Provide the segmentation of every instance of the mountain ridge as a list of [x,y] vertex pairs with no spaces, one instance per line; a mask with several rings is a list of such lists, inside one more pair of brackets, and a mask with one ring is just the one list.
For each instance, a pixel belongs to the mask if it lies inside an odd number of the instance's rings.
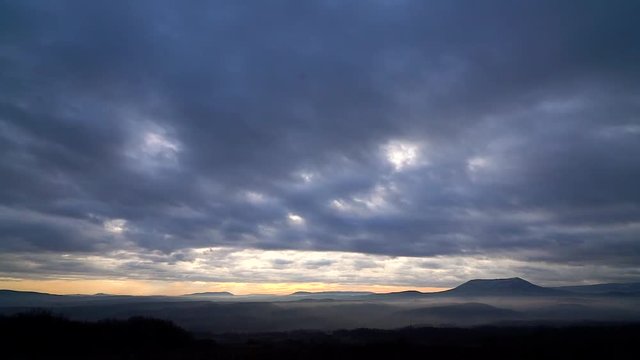
[[[633,295],[640,294],[640,282],[624,283],[603,283],[587,285],[577,285],[549,287],[540,286],[518,277],[510,278],[476,279],[469,280],[451,289],[437,292],[423,292],[416,290],[408,290],[384,293],[378,293],[366,291],[297,291],[284,296],[355,296],[380,296],[399,297],[442,296],[485,296],[494,295],[498,296],[531,295],[565,295],[569,294],[586,295],[627,294]],[[102,293],[87,295],[79,294],[67,295],[42,292],[5,289],[0,289],[0,297],[13,298],[25,296],[39,298],[59,299],[77,297],[130,297],[134,295],[117,295]],[[220,291],[218,292],[202,292],[179,295],[183,297],[232,296],[237,296],[229,291]],[[267,294],[263,296],[277,296]]]
[[519,277],[511,278],[489,279],[472,279],[452,289],[437,293],[438,295],[457,296],[469,297],[470,296],[557,296],[566,294],[566,291],[539,286],[534,284]]

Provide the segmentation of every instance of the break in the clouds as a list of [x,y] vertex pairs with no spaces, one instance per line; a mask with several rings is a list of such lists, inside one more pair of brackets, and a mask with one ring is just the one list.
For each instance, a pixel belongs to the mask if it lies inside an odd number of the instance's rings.
[[[543,280],[551,273],[576,279],[605,280],[626,278],[640,263],[640,46],[639,2],[631,1],[218,1],[204,2],[156,1],[1,1],[0,6],[0,254],[0,275],[13,278],[35,278],[47,271],[58,276],[123,276],[140,273],[144,278],[175,279],[185,274],[214,281],[324,281],[449,286],[468,275],[503,274],[487,265],[506,268],[503,272]],[[279,259],[256,258],[262,277],[244,260],[207,262],[198,248],[229,249],[236,254],[283,254]],[[410,259],[386,273],[380,259]],[[356,263],[373,265],[354,279]],[[144,257],[147,269],[131,269],[131,264]],[[163,266],[172,262],[199,266]],[[169,261],[177,253],[188,257]]]

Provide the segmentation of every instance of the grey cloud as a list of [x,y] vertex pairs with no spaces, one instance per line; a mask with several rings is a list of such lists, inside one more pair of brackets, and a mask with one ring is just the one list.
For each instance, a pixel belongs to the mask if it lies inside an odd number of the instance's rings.
[[304,266],[308,269],[316,269],[326,267],[331,265],[334,264],[334,260],[324,259],[323,260],[319,260],[309,261],[305,262]]
[[272,263],[273,268],[278,269],[286,269],[290,267],[294,262],[295,261],[284,259],[276,259],[270,262]]
[[[79,1],[23,1],[0,3],[0,92],[0,203],[6,211],[0,212],[0,248],[6,251],[93,251],[140,248],[170,254],[187,248],[213,246],[342,251],[413,256],[498,254],[525,260],[570,263],[638,264],[640,256],[638,241],[640,160],[639,119],[640,50],[637,2],[483,2],[452,1],[380,3],[362,2],[198,2],[188,5],[165,1],[90,3]],[[420,142],[424,164],[398,172],[384,159],[383,146],[393,139]],[[126,219],[128,230],[117,236],[104,231],[102,224],[110,219]],[[382,187],[387,189],[379,209],[360,201]],[[330,205],[338,198],[353,203],[357,211],[338,211]],[[304,224],[291,223],[290,213],[304,218]],[[190,260],[177,254],[169,263]],[[472,169],[470,159],[485,159]],[[264,196],[246,199],[247,191]],[[9,212],[23,212],[19,220]]]

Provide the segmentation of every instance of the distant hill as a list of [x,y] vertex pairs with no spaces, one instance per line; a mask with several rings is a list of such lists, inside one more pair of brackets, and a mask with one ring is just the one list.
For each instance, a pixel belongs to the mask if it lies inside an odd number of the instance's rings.
[[328,291],[314,292],[302,291],[298,291],[289,295],[293,296],[309,296],[317,295],[340,296],[355,296],[370,295],[374,292],[360,291]]
[[432,294],[430,293],[425,293],[415,290],[409,290],[405,291],[393,292],[387,293],[383,293],[373,294],[371,295],[375,297],[378,298],[401,299],[412,298],[417,298],[421,297]]
[[556,296],[566,294],[566,292],[561,290],[542,287],[531,283],[518,277],[513,278],[501,279],[479,279],[471,280],[453,289],[434,294],[449,296],[461,296],[465,297],[482,296]]
[[324,291],[318,292],[298,291],[284,297],[283,299],[313,300],[326,300],[324,301],[333,300],[350,300],[363,299],[373,294],[372,292],[356,291]]
[[29,291],[20,291],[14,290],[0,289],[0,296],[45,296],[49,297],[52,296],[57,297],[62,296],[64,295],[60,295],[45,293]]
[[222,292],[204,292],[188,294],[182,295],[185,296],[235,296],[233,293],[224,291]]
[[569,286],[557,287],[554,289],[576,293],[583,294],[604,295],[608,294],[617,295],[640,295],[640,283],[606,283],[604,284],[585,285],[577,286]]

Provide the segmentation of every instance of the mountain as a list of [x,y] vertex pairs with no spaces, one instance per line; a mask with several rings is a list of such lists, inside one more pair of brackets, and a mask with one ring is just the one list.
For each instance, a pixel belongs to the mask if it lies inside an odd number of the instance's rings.
[[570,286],[556,287],[555,289],[581,294],[604,295],[640,295],[640,283],[607,283],[603,284],[586,285],[574,286]]
[[453,289],[434,294],[440,295],[470,297],[475,296],[556,296],[566,294],[566,291],[538,286],[520,278],[516,277],[515,278],[499,279],[477,279],[471,280]]

